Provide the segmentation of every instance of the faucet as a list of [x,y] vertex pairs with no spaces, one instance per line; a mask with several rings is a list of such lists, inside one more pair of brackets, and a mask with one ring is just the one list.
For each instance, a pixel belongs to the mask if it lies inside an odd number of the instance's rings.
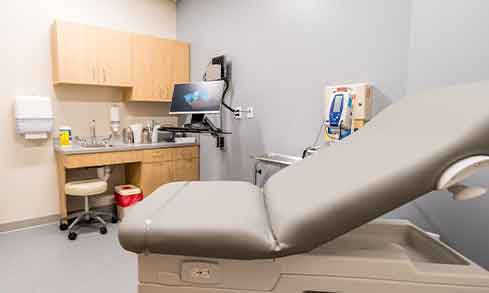
[[96,137],[95,124],[95,120],[91,120],[89,123],[90,132],[90,136],[92,144],[95,144],[96,142]]

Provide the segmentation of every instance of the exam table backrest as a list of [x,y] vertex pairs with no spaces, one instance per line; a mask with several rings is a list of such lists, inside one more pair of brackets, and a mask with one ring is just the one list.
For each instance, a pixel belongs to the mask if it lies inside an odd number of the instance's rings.
[[482,154],[489,155],[489,82],[479,83],[435,90],[404,98],[385,109],[362,129],[340,143],[323,149],[314,155],[279,172],[270,178],[264,188],[265,203],[268,210],[271,228],[279,246],[278,255],[287,255],[310,250],[417,198],[436,189],[436,183],[443,171],[453,163],[468,156]]

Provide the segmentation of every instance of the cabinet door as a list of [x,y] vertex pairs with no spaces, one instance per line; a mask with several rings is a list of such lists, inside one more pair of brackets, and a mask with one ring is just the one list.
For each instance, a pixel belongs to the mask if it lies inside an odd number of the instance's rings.
[[167,102],[171,101],[171,97],[170,93],[173,79],[172,74],[172,63],[173,45],[174,41],[170,40],[163,39],[159,39],[155,46],[155,56],[154,63],[155,67],[154,84],[154,91],[155,95],[159,101]]
[[172,41],[173,45],[172,48],[171,69],[172,77],[171,81],[170,88],[166,97],[167,100],[171,101],[173,93],[174,84],[190,82],[190,48],[188,43],[177,41]]
[[126,99],[130,101],[148,101],[171,102],[173,93],[173,87],[175,83],[189,82],[189,45],[185,43],[172,40],[134,34],[131,38],[132,48],[132,68],[133,88],[126,92]]
[[173,181],[196,181],[200,179],[199,170],[199,158],[193,158],[191,159],[185,159],[173,161]]
[[165,161],[167,162],[161,162],[160,165],[160,175],[159,173],[160,178],[159,182],[160,186],[171,182],[173,181],[173,162],[169,161]]
[[103,85],[125,87],[132,87],[131,62],[131,33],[115,31],[107,29],[97,28],[97,64],[99,75],[99,83]]
[[155,73],[155,69],[154,60],[156,56],[155,43],[157,39],[148,36],[133,34],[131,38],[132,46],[132,59],[133,87],[128,99],[134,101],[157,101],[157,96],[154,95],[153,81]]
[[141,169],[140,186],[145,196],[149,195],[161,185],[161,162],[154,162],[150,163],[141,163]]
[[52,44],[53,78],[53,84],[59,84],[63,83],[72,84],[98,84],[98,72],[96,66],[96,33],[95,28],[79,24],[66,22],[55,22],[52,31]]

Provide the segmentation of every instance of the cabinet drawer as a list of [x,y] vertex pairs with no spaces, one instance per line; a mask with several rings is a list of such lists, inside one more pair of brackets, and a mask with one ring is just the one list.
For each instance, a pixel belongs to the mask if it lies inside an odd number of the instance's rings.
[[191,147],[185,147],[177,148],[173,149],[173,159],[176,160],[184,160],[188,159],[199,158],[199,147],[197,146],[193,146]]
[[64,161],[64,166],[69,169],[70,168],[76,168],[98,166],[136,162],[141,161],[142,159],[142,153],[139,151],[130,151],[128,152],[112,152],[91,154],[87,154],[69,155],[65,156]]
[[112,164],[120,164],[125,163],[138,162],[142,161],[142,157],[143,157],[142,151],[129,151],[127,152],[114,152],[109,154],[111,154],[110,159]]
[[81,154],[79,155],[69,155],[65,156],[64,161],[64,166],[67,168],[77,168],[87,166],[96,165],[97,159],[97,154]]
[[146,162],[158,162],[171,161],[172,159],[172,150],[170,149],[156,149],[152,150],[144,150],[143,153],[143,161]]

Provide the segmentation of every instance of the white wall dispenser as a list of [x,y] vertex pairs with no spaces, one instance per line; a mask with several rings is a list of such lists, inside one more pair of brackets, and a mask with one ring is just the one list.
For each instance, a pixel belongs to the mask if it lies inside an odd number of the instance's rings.
[[51,134],[53,127],[53,120],[54,118],[51,98],[39,96],[16,96],[15,107],[16,129],[18,134],[24,135],[25,139],[47,139],[50,132]]

